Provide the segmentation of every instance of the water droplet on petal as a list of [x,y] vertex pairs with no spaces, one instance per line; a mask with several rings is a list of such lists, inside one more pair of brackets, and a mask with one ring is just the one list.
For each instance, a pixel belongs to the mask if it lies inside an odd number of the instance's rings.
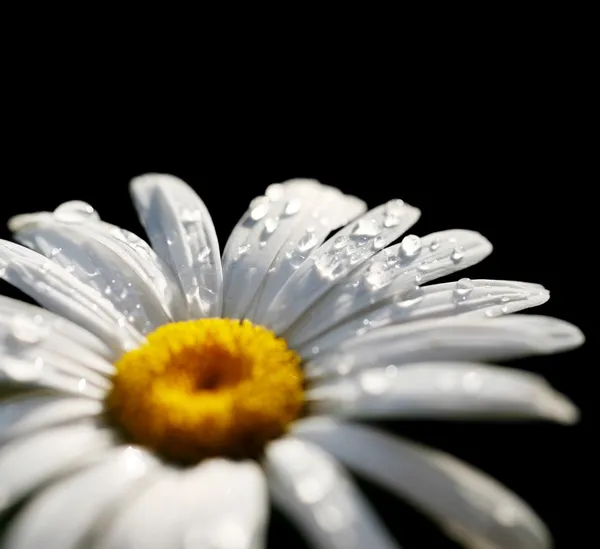
[[290,265],[295,269],[299,267],[303,264],[307,257],[298,249],[294,250],[286,253],[286,257],[288,260]]
[[200,251],[197,256],[197,261],[201,263],[205,261],[209,258],[210,254],[210,249],[208,246],[204,246]]
[[251,209],[250,214],[250,218],[254,221],[258,221],[264,217],[268,212],[270,206],[268,202],[261,201],[255,206]]
[[373,241],[373,249],[378,250],[384,247],[386,243],[386,239],[382,236],[377,236]]
[[47,338],[50,332],[50,328],[41,315],[28,316],[23,314],[17,314],[12,319],[10,323],[10,333],[15,340],[20,343],[33,345],[41,342]]
[[501,302],[505,303],[510,301],[510,297],[508,296],[502,296],[500,300]]
[[456,282],[456,286],[454,290],[454,295],[457,300],[462,301],[466,300],[467,296],[472,292],[474,288],[474,284],[472,282],[469,278],[462,278]]
[[424,298],[424,293],[421,288],[417,287],[411,291],[401,295],[398,300],[395,301],[396,306],[403,310],[407,310],[411,309],[420,303]]
[[248,253],[251,247],[251,246],[248,242],[247,244],[241,245],[237,248],[234,258],[234,260],[238,260],[239,259],[244,255]]
[[381,228],[378,222],[375,218],[360,218],[355,224],[352,229],[352,234],[356,236],[364,235],[367,236],[378,236],[381,232]]
[[289,200],[285,207],[284,211],[284,215],[289,216],[290,216],[294,215],[300,211],[302,205],[302,201],[301,200],[297,198],[292,198],[294,199]]
[[316,236],[313,232],[307,232],[298,242],[298,248],[300,251],[305,252],[313,248],[317,244],[318,240]]
[[434,237],[430,242],[429,247],[431,251],[433,251],[437,250],[440,246],[440,241],[438,237]]
[[90,204],[82,201],[69,201],[58,206],[53,213],[54,217],[59,221],[67,223],[81,223],[89,221],[96,221],[100,220],[100,216]]
[[388,378],[382,375],[379,370],[368,371],[368,370],[360,374],[360,383],[365,392],[377,395],[384,393],[388,388],[390,383]]
[[340,249],[347,245],[349,241],[349,237],[345,236],[339,236],[334,240],[333,244],[333,248],[336,249]]
[[264,233],[265,231],[268,235],[274,232],[277,228],[279,223],[279,218],[277,217],[272,217],[274,218],[269,218],[265,220],[264,229]]
[[456,247],[455,247],[450,257],[453,262],[456,263],[460,262],[464,257],[464,252],[462,246],[458,246]]
[[279,183],[275,183],[268,186],[265,192],[265,194],[270,201],[274,202],[279,200],[283,197],[284,191],[284,186]]
[[418,236],[414,235],[406,235],[403,239],[400,245],[399,249],[401,253],[404,257],[413,257],[417,255],[421,250],[422,245],[421,240]]

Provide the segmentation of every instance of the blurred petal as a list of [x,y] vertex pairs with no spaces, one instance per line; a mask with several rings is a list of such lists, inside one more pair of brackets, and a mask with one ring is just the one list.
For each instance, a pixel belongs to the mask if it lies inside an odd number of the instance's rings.
[[114,445],[113,435],[110,431],[98,428],[95,422],[84,419],[77,423],[45,430],[27,437],[14,440],[0,447],[0,476],[2,483],[0,490],[0,514],[6,509],[32,491],[42,486],[56,477],[75,469],[82,464]]
[[266,450],[265,467],[270,489],[275,501],[311,542],[312,546],[322,549],[393,549],[398,547],[374,514],[369,505],[355,487],[351,479],[331,456],[309,443],[294,438],[286,438],[271,443]]
[[95,549],[114,549],[135,548],[152,549],[209,547],[213,549],[260,549],[264,547],[264,532],[268,509],[268,497],[263,473],[254,462],[233,462],[221,459],[213,459],[202,463],[194,468],[181,470],[173,469],[122,509],[105,528],[102,536],[98,540]]
[[306,363],[305,370],[308,377],[318,377],[350,372],[372,367],[434,361],[470,361],[510,359],[535,354],[552,354],[579,346],[585,338],[577,327],[564,321],[549,317],[516,314],[485,321],[477,316],[467,315],[439,320],[426,320],[397,325],[391,325],[351,339],[336,347],[334,351],[321,353],[314,359]]
[[361,418],[390,418],[481,419],[546,419],[566,423],[574,423],[578,417],[577,408],[565,397],[556,391],[541,377],[522,371],[473,363],[439,363],[408,364],[399,367],[391,365],[381,368],[366,369],[355,375],[342,376],[318,383],[306,392],[311,414],[328,414]]
[[4,240],[0,240],[0,276],[49,309],[83,327],[115,349],[123,351],[136,347],[143,339],[141,335],[112,304],[96,290],[81,281],[64,269],[43,256],[24,247]]
[[320,445],[358,473],[405,498],[440,523],[449,535],[469,548],[502,549],[548,549],[552,546],[549,533],[539,517],[517,496],[488,476],[446,454],[402,440],[371,428],[316,418],[298,422],[293,430],[296,436]]
[[91,539],[103,529],[103,516],[138,488],[147,475],[158,469],[158,462],[146,451],[131,447],[121,447],[100,458],[98,463],[57,482],[44,490],[31,501],[10,525],[4,541],[5,549],[78,549],[83,546],[87,547]]

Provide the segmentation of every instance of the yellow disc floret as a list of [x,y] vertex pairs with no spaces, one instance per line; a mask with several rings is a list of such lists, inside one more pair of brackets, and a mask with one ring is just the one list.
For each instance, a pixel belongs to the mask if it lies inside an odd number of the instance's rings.
[[252,456],[259,453],[266,442],[284,433],[288,424],[300,415],[303,403],[303,382],[299,355],[287,347],[287,343],[272,332],[251,322],[228,319],[203,319],[169,324],[161,327],[147,337],[147,342],[137,349],[125,354],[116,364],[117,371],[112,389],[106,400],[108,413],[132,441],[152,448],[165,457],[185,464],[194,463],[208,456],[224,455],[232,457]]

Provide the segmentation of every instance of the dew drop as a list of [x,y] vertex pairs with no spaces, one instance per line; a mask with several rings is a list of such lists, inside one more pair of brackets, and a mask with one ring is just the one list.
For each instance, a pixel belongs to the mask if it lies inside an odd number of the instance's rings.
[[248,253],[251,247],[252,246],[249,243],[238,246],[234,259],[238,260],[244,255]]
[[50,257],[55,257],[59,255],[63,249],[56,247],[52,249],[50,253]]
[[47,338],[51,329],[45,322],[41,315],[29,316],[21,314],[17,314],[12,319],[10,323],[10,333],[15,340],[20,343],[33,345],[41,342]]
[[385,246],[386,240],[383,236],[377,236],[373,241],[373,247],[375,250],[379,250]]
[[89,221],[96,221],[100,220],[100,216],[90,204],[82,201],[69,201],[58,206],[53,213],[54,217],[59,221],[67,223],[81,223]]
[[392,275],[387,265],[383,262],[375,261],[370,266],[365,277],[365,282],[370,286],[371,290],[377,290],[382,288],[390,283],[392,279]]
[[505,303],[510,301],[510,297],[508,296],[502,296],[500,300],[501,302]]
[[333,248],[336,249],[340,249],[347,245],[350,239],[346,236],[339,236],[334,240],[333,244]]
[[462,278],[456,282],[456,286],[454,290],[454,295],[457,300],[462,301],[466,300],[467,296],[472,292],[474,288],[474,284],[472,282],[469,278]]
[[399,199],[394,199],[389,201],[386,205],[385,210],[386,215],[397,217],[403,216],[405,204],[403,200]]
[[318,240],[316,236],[313,232],[307,232],[298,242],[298,248],[301,252],[305,252],[313,248],[317,244]]
[[200,251],[197,256],[197,261],[201,263],[202,263],[208,259],[210,255],[210,249],[208,246],[204,246]]
[[286,205],[284,209],[284,215],[289,216],[294,215],[300,211],[302,205],[302,201],[298,198],[294,198],[289,200]]
[[372,371],[365,371],[360,376],[360,384],[366,393],[378,395],[384,393],[389,386],[389,379],[382,375],[379,370],[374,370]]
[[284,186],[279,183],[275,183],[268,186],[265,192],[265,194],[270,201],[274,202],[279,200],[283,197],[284,191]]
[[355,224],[352,229],[352,234],[356,236],[364,235],[365,236],[378,236],[381,232],[381,228],[378,222],[375,218],[360,218]]
[[395,302],[396,306],[403,310],[407,310],[411,309],[420,303],[424,298],[424,291],[418,287],[403,295]]
[[440,246],[440,241],[438,237],[435,237],[430,241],[429,248],[432,252],[433,251],[437,250]]
[[257,221],[263,218],[268,212],[270,207],[270,203],[269,199],[263,196],[261,196],[252,200],[250,204],[250,220]]
[[265,220],[264,227],[264,232],[268,234],[272,234],[277,228],[279,223],[279,218],[277,217],[272,217],[274,218],[269,218]]
[[307,257],[298,249],[294,250],[286,253],[286,257],[288,260],[290,265],[295,269],[299,268],[303,264]]
[[464,252],[462,247],[460,246],[456,246],[458,247],[455,247],[450,257],[453,262],[456,263],[460,262],[464,257]]
[[403,239],[400,245],[399,249],[401,253],[404,257],[414,257],[420,252],[422,247],[421,240],[418,236],[414,235],[406,235]]

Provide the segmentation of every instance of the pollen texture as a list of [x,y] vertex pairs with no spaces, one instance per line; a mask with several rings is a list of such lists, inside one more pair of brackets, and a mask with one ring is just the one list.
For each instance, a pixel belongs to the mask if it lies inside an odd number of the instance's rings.
[[113,386],[106,399],[107,413],[130,441],[152,448],[164,458],[191,465],[209,456],[252,457],[260,453],[266,442],[283,434],[288,426],[301,412],[303,404],[303,380],[299,355],[288,348],[286,341],[268,330],[245,320],[221,319],[202,319],[165,325],[150,334],[142,346],[122,356],[117,363]]

